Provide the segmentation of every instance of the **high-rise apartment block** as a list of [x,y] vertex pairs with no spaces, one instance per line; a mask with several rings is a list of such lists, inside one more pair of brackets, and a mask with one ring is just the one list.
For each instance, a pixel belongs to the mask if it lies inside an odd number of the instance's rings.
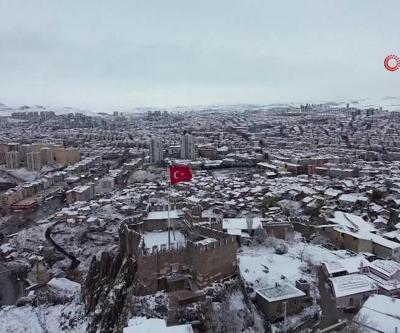
[[8,151],[19,151],[19,145],[20,147],[19,143],[8,143]]
[[56,147],[53,151],[55,160],[57,163],[63,166],[70,165],[74,164],[80,161],[80,153],[78,149],[74,148],[68,148],[66,149],[62,147]]
[[46,165],[50,165],[52,164],[54,159],[53,154],[53,152],[51,148],[47,147],[44,147],[40,149],[41,158],[42,160],[42,164]]
[[0,144],[0,164],[4,164],[6,161],[6,153],[7,153],[9,149],[8,150],[8,145],[6,144]]
[[31,152],[32,152],[33,148],[31,144],[21,144],[19,147],[20,162],[23,164],[27,163],[26,162],[27,154]]
[[10,152],[6,152],[6,167],[9,169],[16,169],[20,167],[20,156],[18,151],[8,151]]
[[161,139],[157,138],[152,138],[150,142],[150,162],[153,163],[158,163],[162,161],[163,159],[163,145]]
[[184,159],[194,159],[195,157],[194,141],[193,136],[189,133],[185,133],[181,138],[181,158]]
[[41,153],[36,151],[32,151],[34,152],[27,153],[26,157],[27,163],[27,167],[28,169],[33,171],[37,171],[41,170],[42,166],[42,160]]

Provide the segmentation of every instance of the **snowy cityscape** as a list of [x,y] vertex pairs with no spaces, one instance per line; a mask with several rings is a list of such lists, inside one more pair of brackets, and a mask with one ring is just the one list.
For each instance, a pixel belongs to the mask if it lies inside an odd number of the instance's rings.
[[400,0],[201,0],[114,0],[0,0],[0,333],[400,333]]
[[400,140],[400,113],[379,107],[359,108],[354,104],[329,103],[292,106],[220,106],[188,111],[149,110],[135,113],[85,114],[73,109],[68,113],[57,113],[43,106],[13,108],[2,105],[0,144],[0,199],[2,216],[0,220],[0,332],[133,332],[396,332],[400,326]]

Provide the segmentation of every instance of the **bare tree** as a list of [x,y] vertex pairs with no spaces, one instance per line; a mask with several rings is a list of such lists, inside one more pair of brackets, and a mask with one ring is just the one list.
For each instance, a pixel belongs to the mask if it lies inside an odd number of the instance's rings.
[[261,244],[265,241],[266,237],[266,233],[263,227],[261,226],[257,228],[254,233],[254,237],[257,242]]

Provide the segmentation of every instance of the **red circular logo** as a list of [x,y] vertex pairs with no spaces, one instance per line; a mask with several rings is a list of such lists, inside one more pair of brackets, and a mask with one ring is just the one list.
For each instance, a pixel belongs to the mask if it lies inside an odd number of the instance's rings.
[[391,54],[387,56],[384,61],[384,65],[387,70],[393,72],[399,69],[400,67],[400,57],[394,54]]

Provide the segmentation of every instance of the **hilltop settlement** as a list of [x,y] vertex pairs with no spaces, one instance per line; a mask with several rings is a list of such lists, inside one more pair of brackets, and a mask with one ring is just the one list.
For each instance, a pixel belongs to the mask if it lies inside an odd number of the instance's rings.
[[86,114],[75,111],[60,113],[44,106],[0,107],[10,114],[0,118],[0,332],[62,332],[79,333],[114,332],[133,333],[156,332],[216,333],[301,332],[373,332],[396,333],[400,328],[400,114],[378,108],[361,109],[354,105],[329,104],[267,107],[247,105],[177,111],[151,110],[136,113]]

